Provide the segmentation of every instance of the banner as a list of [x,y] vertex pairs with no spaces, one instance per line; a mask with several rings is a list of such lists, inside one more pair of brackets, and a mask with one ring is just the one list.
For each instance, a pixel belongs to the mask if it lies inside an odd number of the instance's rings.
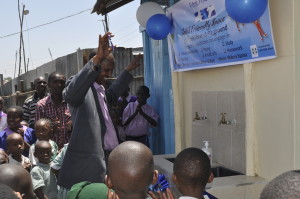
[[174,71],[185,71],[199,69],[210,68],[247,63],[275,58],[276,54],[272,31],[269,10],[268,6],[263,15],[257,20],[251,23],[240,24],[229,17],[225,7],[225,0],[182,0],[167,9],[166,15],[172,20],[172,30],[168,37],[169,56],[171,65]]

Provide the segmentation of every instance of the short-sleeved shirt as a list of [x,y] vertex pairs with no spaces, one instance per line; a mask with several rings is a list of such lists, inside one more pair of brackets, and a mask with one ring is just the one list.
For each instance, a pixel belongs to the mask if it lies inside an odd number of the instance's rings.
[[44,98],[39,101],[38,102],[36,106],[36,115],[35,120],[37,121],[41,118],[47,118],[51,120],[54,123],[58,121],[60,122],[60,125],[59,132],[54,132],[53,139],[57,144],[60,150],[64,145],[64,144],[68,143],[70,138],[70,134],[67,130],[67,123],[70,122],[71,118],[71,114],[65,101],[62,101],[61,105],[57,108],[56,108],[54,103],[50,95]]
[[[29,155],[30,163],[31,161],[32,165],[36,165],[36,164],[38,161],[37,157],[36,159],[34,155],[35,149],[35,144],[32,144],[30,147],[29,151]],[[50,140],[49,141],[49,142],[51,146],[52,150],[51,149],[52,155],[50,160],[53,161],[56,156],[58,152],[58,147],[56,143],[54,141]],[[36,141],[36,142],[37,143],[39,140]]]
[[23,107],[24,111],[23,116],[23,120],[27,121],[29,125],[29,127],[34,128],[35,120],[36,105],[37,103],[40,99],[37,94],[38,93],[34,93],[33,95],[27,98],[24,102]]
[[[153,126],[149,123],[139,112],[130,123],[126,126],[125,127],[125,134],[126,136],[130,136],[137,137],[147,135],[149,134],[149,128]],[[123,113],[123,124],[127,121],[130,116],[134,114],[139,103],[136,101],[137,102],[132,102],[128,104]],[[141,107],[144,113],[145,113],[149,116],[156,121],[157,121],[159,117],[152,106],[146,104]]]
[[69,143],[65,144],[63,148],[62,148],[60,153],[55,157],[51,164],[51,168],[55,169],[56,170],[60,170],[61,166],[62,166],[63,160],[64,158],[69,144],[67,144]]
[[9,155],[9,164],[17,164],[22,165],[30,163],[30,162],[29,158],[28,158],[23,155],[22,154],[22,158],[21,162],[18,161],[13,158],[12,155]]
[[[22,126],[22,127],[24,131],[24,138],[25,142],[26,142],[31,145],[35,143],[36,141],[35,131],[33,129],[26,126]],[[7,138],[10,134],[15,133],[8,127],[7,127],[2,131],[0,133],[0,148],[6,151],[7,150],[6,141]],[[24,154],[27,158],[28,156],[28,151],[25,151],[24,149],[23,156]]]
[[50,170],[50,166],[49,164],[37,163],[37,167],[36,165],[30,172],[33,186],[34,191],[35,190],[41,187],[44,194],[50,199],[56,199],[58,193],[56,180],[55,176]]

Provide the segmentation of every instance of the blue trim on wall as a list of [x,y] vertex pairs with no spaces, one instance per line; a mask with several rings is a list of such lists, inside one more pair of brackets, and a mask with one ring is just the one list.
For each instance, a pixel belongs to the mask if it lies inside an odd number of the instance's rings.
[[153,106],[160,116],[159,122],[157,127],[152,129],[152,134],[149,138],[151,148],[154,154],[170,154],[175,153],[175,142],[174,119],[174,105],[173,100],[172,81],[171,70],[169,62],[168,48],[167,39],[161,40],[153,40],[149,38],[147,34],[143,32],[144,60],[144,73],[145,85],[149,87],[151,96],[148,100],[148,104]]

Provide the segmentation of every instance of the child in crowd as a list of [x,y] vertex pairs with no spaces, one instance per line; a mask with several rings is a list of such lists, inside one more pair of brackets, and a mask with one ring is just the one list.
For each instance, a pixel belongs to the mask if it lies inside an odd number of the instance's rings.
[[35,144],[35,150],[34,154],[35,156],[38,160],[37,165],[32,169],[30,173],[31,175],[33,187],[35,193],[39,199],[45,199],[43,198],[52,199],[56,199],[57,197],[57,187],[55,175],[50,171],[50,161],[52,153],[52,148],[49,142],[45,141],[40,141]]
[[149,88],[146,86],[140,86],[137,91],[137,101],[135,102],[128,103],[128,104],[123,113],[123,122],[125,130],[126,140],[127,141],[135,141],[140,142],[148,146],[149,146],[148,137],[148,131],[151,126],[153,127],[157,126],[158,115],[155,111],[153,107],[147,104],[147,100],[150,96]]
[[143,144],[137,142],[131,141],[126,141],[117,146],[111,153],[108,160],[108,172],[105,181],[108,188],[111,189],[113,188],[118,197],[122,199],[143,199],[147,198],[147,193],[150,185],[157,183],[158,172],[154,169],[154,165],[153,156],[151,151],[148,147]]
[[213,174],[211,173],[211,169],[210,160],[206,153],[200,149],[196,148],[187,148],[180,152],[177,156],[174,163],[173,168],[173,172],[172,179],[180,193],[183,195],[180,199],[188,198],[190,199],[194,198],[203,199],[215,199],[215,197],[205,192],[205,188],[207,183],[211,183],[213,180]]
[[[69,144],[67,143],[68,144],[64,144],[64,146],[58,154],[51,163],[50,168],[51,166],[51,172],[55,174],[55,175],[57,179],[59,174],[65,155]],[[69,189],[58,186],[58,199],[65,199],[67,197],[69,190]]]
[[25,126],[23,126],[19,123],[22,121],[23,111],[22,107],[17,106],[13,106],[8,109],[7,114],[7,120],[8,126],[4,130],[0,132],[0,148],[7,150],[6,142],[6,138],[11,134],[13,133],[17,133],[21,135],[23,137],[24,141],[24,146],[25,146],[23,155],[28,156],[29,149],[31,144],[35,143],[36,139],[34,132],[34,130]]
[[4,150],[0,149],[0,165],[3,164],[5,164],[9,162],[8,156]]
[[[53,161],[56,156],[58,151],[58,147],[56,143],[49,138],[51,137],[53,130],[53,126],[51,120],[46,118],[40,118],[35,124],[35,134],[37,138],[37,142],[40,141],[47,141],[50,143],[52,150],[52,155],[50,160]],[[36,165],[36,158],[34,157],[35,145],[34,143],[33,145],[31,145],[29,152],[29,158],[32,164],[32,165]]]
[[4,184],[8,186],[16,192],[18,192],[22,195],[23,199],[36,199],[36,197],[33,191],[31,178],[29,172],[27,171],[19,165],[9,164],[2,164],[4,165],[0,165],[0,183]]
[[54,159],[51,163],[51,168],[52,172],[57,176],[55,177],[58,177],[60,169],[62,165],[63,161],[65,155],[69,144],[67,143],[68,144],[64,144],[64,146]]
[[6,140],[7,144],[7,149],[9,154],[9,164],[18,164],[23,166],[26,170],[30,171],[31,167],[31,164],[29,159],[23,155],[22,154],[24,150],[24,141],[21,135],[16,133],[13,133],[9,135]]
[[7,114],[3,112],[4,100],[1,96],[0,98],[0,132],[5,128],[7,127]]

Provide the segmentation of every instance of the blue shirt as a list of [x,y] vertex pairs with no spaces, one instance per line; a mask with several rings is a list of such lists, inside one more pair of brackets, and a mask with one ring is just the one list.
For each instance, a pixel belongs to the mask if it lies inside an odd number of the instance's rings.
[[[24,131],[24,138],[25,142],[26,142],[31,145],[35,143],[36,142],[36,138],[34,129],[24,126],[22,126],[22,127]],[[13,133],[13,131],[7,127],[2,131],[0,133],[0,148],[6,151],[7,149],[6,142],[7,136]],[[27,157],[28,157],[28,150],[24,150],[23,155]]]

